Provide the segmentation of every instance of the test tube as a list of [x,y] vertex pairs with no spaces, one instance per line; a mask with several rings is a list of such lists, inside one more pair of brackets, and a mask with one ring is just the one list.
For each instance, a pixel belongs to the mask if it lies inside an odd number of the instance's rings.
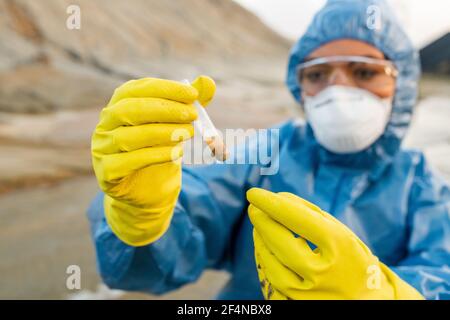
[[[212,155],[219,161],[224,161],[228,158],[228,153],[225,145],[216,128],[212,122],[204,107],[196,100],[193,104],[197,111],[198,117],[193,123],[195,130],[201,134],[203,140],[207,145],[211,151]],[[190,83],[186,78],[183,83],[190,85]]]

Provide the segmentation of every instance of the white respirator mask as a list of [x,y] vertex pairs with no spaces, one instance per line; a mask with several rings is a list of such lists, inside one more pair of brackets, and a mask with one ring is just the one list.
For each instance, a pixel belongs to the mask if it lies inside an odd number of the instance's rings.
[[332,152],[340,154],[359,152],[367,148],[371,145],[382,135],[389,120],[392,107],[392,98],[386,99],[382,99],[368,91],[363,89],[353,87],[334,85],[327,88],[322,91],[314,97],[306,96],[304,99],[304,104],[307,120],[311,126],[317,140],[323,147]]

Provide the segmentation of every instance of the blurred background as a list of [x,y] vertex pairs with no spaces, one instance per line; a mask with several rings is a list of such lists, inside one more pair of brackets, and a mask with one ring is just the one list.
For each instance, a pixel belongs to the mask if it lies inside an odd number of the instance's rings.
[[[206,74],[216,79],[218,88],[216,98],[208,109],[219,128],[264,128],[288,119],[298,107],[284,85],[285,69],[290,46],[304,31],[315,12],[325,2],[316,0],[176,0],[172,1],[152,0],[0,0],[0,298],[58,299],[135,298],[212,299],[228,277],[223,272],[207,272],[197,283],[161,297],[110,290],[102,285],[96,270],[95,257],[85,211],[98,189],[90,164],[90,136],[98,119],[98,113],[107,102],[115,87],[129,79],[151,76],[180,80]],[[450,23],[448,17],[450,2],[440,0],[390,0],[392,5],[421,54],[425,74],[420,87],[420,101],[405,145],[423,149],[437,169],[450,181]],[[69,265],[78,265],[81,269],[81,290],[66,289],[66,270]],[[81,10],[81,28],[71,30],[66,26],[69,5],[78,5]]]

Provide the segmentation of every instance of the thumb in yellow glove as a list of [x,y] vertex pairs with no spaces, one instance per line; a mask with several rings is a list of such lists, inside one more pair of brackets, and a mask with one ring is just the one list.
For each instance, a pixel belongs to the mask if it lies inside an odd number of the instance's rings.
[[[424,299],[416,290],[401,279],[373,255],[368,247],[346,226],[329,214],[303,199],[289,193],[274,193],[261,189],[253,188],[247,192],[247,198],[250,203],[248,211],[254,230],[255,257],[263,293],[266,299]],[[307,240],[318,247],[312,250]]]
[[105,192],[104,205],[106,219],[112,230],[121,240],[130,245],[141,246],[156,241],[168,228],[181,187],[181,169],[182,141],[190,139],[194,132],[191,122],[196,119],[197,115],[193,102],[197,99],[205,107],[212,98],[215,91],[215,85],[212,79],[201,75],[190,85],[168,80],[149,78],[130,81],[116,89],[109,103],[101,112],[99,122],[94,132],[91,145],[93,166],[100,188]]

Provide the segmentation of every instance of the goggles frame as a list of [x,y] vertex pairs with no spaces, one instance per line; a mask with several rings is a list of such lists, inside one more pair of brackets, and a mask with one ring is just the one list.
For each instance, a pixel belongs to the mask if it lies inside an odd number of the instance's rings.
[[374,64],[378,65],[383,66],[387,76],[392,76],[394,79],[398,77],[399,72],[395,66],[390,60],[373,58],[369,57],[361,56],[330,56],[328,57],[322,57],[313,59],[302,63],[297,66],[296,69],[297,80],[300,82],[300,76],[301,71],[309,67],[332,62],[353,62],[370,64]]

